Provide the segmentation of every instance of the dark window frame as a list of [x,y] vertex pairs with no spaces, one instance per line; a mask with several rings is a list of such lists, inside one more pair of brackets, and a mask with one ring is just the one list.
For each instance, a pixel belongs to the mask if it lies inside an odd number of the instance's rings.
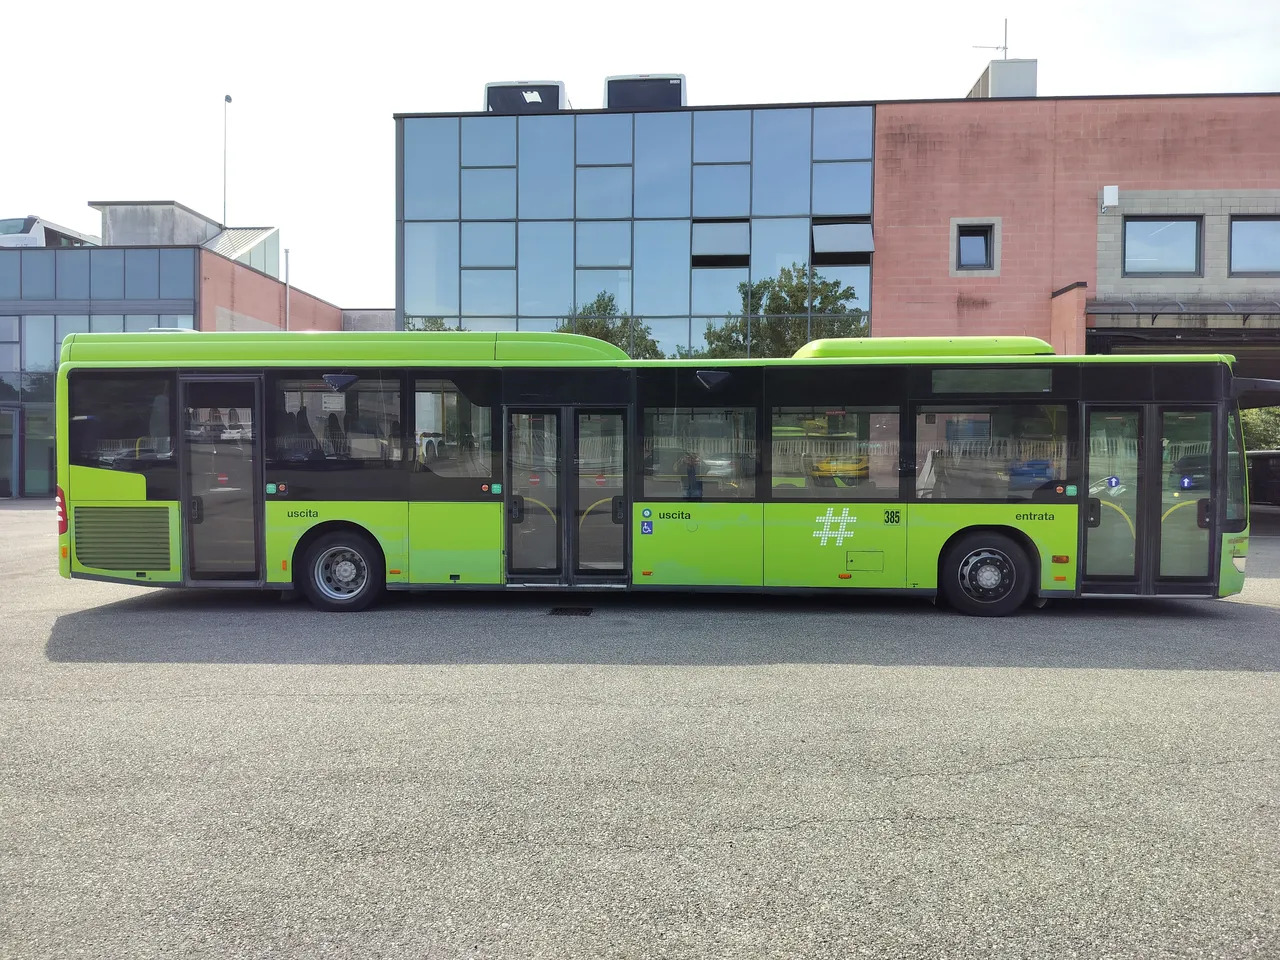
[[[1123,217],[1121,236],[1121,276],[1125,278],[1173,278],[1204,277],[1204,219],[1202,215],[1194,214],[1177,215],[1145,214],[1128,216]],[[1132,271],[1127,268],[1127,230],[1129,222],[1191,222],[1195,224],[1196,231],[1195,250],[1195,268],[1191,271]]]
[[[991,271],[995,269],[994,255],[995,233],[995,223],[965,223],[956,225],[955,260],[955,270],[960,271],[972,272]],[[966,264],[962,262],[961,251],[961,240],[966,236],[981,236],[985,242],[986,257],[983,264]]]
[[1237,222],[1244,221],[1266,221],[1280,223],[1280,213],[1274,214],[1258,214],[1238,215],[1234,214],[1229,217],[1228,230],[1228,277],[1280,277],[1280,269],[1259,271],[1247,270],[1238,271],[1234,267],[1234,227]]

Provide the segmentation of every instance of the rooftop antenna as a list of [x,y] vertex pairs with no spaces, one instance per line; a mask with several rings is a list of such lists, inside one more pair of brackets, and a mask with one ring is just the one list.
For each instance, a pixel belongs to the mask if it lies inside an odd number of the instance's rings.
[[1002,54],[1001,60],[1008,60],[1008,21],[1006,17],[1004,20],[1004,41],[1002,45],[998,46],[973,45],[973,49],[981,49],[1000,50]]

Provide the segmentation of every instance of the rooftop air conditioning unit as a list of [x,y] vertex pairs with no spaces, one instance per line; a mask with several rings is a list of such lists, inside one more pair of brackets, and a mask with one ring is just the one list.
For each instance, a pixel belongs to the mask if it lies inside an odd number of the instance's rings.
[[606,78],[604,105],[608,110],[659,109],[686,106],[686,84],[684,74],[648,74],[642,75],[613,76]]
[[502,114],[525,114],[554,113],[564,109],[566,105],[565,87],[563,81],[518,82],[493,82],[485,85],[485,111]]

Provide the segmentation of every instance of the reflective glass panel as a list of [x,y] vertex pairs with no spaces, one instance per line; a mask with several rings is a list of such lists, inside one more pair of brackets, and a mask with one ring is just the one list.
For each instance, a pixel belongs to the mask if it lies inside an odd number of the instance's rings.
[[410,118],[403,121],[404,219],[440,219],[457,218],[459,214],[458,170],[459,156],[459,121],[455,118]]
[[92,315],[90,319],[90,332],[97,333],[118,333],[124,331],[124,315]]
[[512,116],[494,116],[490,117],[465,117],[461,119],[461,158],[463,166],[514,166],[516,162],[516,118]]
[[693,167],[693,211],[695,217],[727,217],[748,215],[750,208],[751,177],[749,164],[731,164],[727,165],[702,165]]
[[[650,336],[655,342],[659,353],[665,358],[674,358],[688,353],[690,337],[690,322],[688,316],[677,319],[651,318],[646,316],[642,322],[649,327]],[[637,286],[636,295],[638,299],[640,290]]]
[[1096,525],[1086,524],[1084,572],[1086,576],[1133,577],[1136,573],[1137,546],[1135,518],[1140,518],[1138,503],[1139,482],[1142,472],[1142,412],[1131,410],[1091,410],[1088,419],[1088,497],[1098,500]]
[[125,315],[124,320],[124,332],[146,332],[158,326],[158,315],[138,315]]
[[869,214],[871,209],[871,162],[849,162],[845,163],[818,163],[813,165],[813,214],[818,215],[856,215]]
[[22,299],[53,299],[55,295],[55,250],[24,249],[21,256],[22,270]]
[[691,321],[691,355],[695,357],[705,356],[712,358],[744,358],[748,356],[747,333],[749,318],[741,315],[729,316],[722,315],[714,317],[693,317]]
[[519,224],[519,311],[522,315],[539,316],[563,316],[572,310],[573,301],[574,241],[574,225],[569,222],[532,222],[524,221]]
[[810,203],[810,127],[811,111],[807,109],[754,110],[753,201],[752,213],[756,215],[808,214]]
[[1230,269],[1232,273],[1252,272],[1265,273],[1280,273],[1280,218],[1270,219],[1235,219],[1231,221],[1230,253],[1231,259]]
[[655,114],[636,114],[635,121],[636,138],[635,149],[635,217],[688,217],[690,208],[690,150],[691,122],[689,113]]
[[462,313],[471,316],[514,315],[516,311],[516,275],[514,270],[463,270],[461,276]]
[[56,290],[58,299],[73,299],[77,300],[88,299],[90,295],[90,251],[86,249],[66,249],[56,251]]
[[0,250],[0,299],[19,299],[21,295],[21,250]]
[[91,298],[96,299],[122,299],[124,295],[124,250],[90,250],[91,274]]
[[1158,576],[1163,577],[1208,577],[1210,570],[1210,530],[1199,525],[1200,500],[1208,500],[1213,494],[1214,463],[1213,424],[1215,413],[1210,410],[1175,411],[1162,409],[1160,413],[1161,425],[1161,454],[1160,551]]
[[[869,306],[870,282],[870,266],[816,266],[811,281],[811,302],[813,314],[845,314],[857,309],[867,310]],[[851,331],[843,336],[853,336],[866,335]]]
[[576,159],[578,164],[629,164],[632,160],[632,114],[604,114],[600,115],[581,115],[577,117]]
[[15,316],[0,316],[0,342],[19,340],[19,317]]
[[818,254],[833,253],[870,252],[874,250],[871,225],[867,223],[837,223],[833,224],[814,224],[813,229],[813,251]]
[[55,318],[50,315],[30,315],[22,317],[22,370],[27,371],[50,371],[56,369],[57,361],[54,350],[55,344]]
[[407,223],[404,227],[404,267],[405,313],[414,316],[446,316],[458,313],[459,251],[458,224],[454,222],[442,223]]
[[89,332],[89,316],[59,315],[56,319],[55,327],[56,351],[60,352],[61,343],[68,334]]
[[692,228],[692,254],[696,256],[748,254],[751,248],[750,223],[745,221],[733,222],[694,222]]
[[661,315],[687,316],[689,311],[690,271],[690,225],[688,221],[636,221],[634,229],[634,310],[638,316]]
[[579,167],[577,171],[577,216],[585,219],[608,218],[625,218],[631,216],[632,167]]
[[[51,402],[47,405],[32,405],[33,396],[28,396],[23,419],[23,431],[25,435],[23,455],[24,493],[28,496],[47,496],[53,494],[56,469],[56,454],[54,438],[55,422],[55,412]],[[43,389],[39,396],[48,401],[52,401],[53,378],[40,376]],[[24,385],[33,378],[24,376]]]
[[631,314],[631,290],[632,276],[630,270],[590,269],[592,270],[578,270],[576,276],[576,300],[579,310],[606,296],[611,296],[618,314]]
[[815,108],[813,122],[813,159],[818,160],[869,159],[873,156],[873,108],[868,107]]
[[[188,249],[161,249],[159,265],[160,273],[160,298],[165,299],[194,299],[194,267],[195,251]],[[272,236],[278,238],[278,234]]]
[[745,110],[723,111],[716,110],[694,113],[694,161],[698,163],[747,161],[751,160],[751,113]]
[[158,319],[158,326],[162,328],[186,329],[189,330],[194,329],[194,316],[187,314],[176,315],[169,314],[167,315],[160,315]]
[[516,214],[516,170],[508,168],[498,169],[466,169],[462,171],[462,218],[467,219],[513,219]]
[[596,267],[631,266],[631,221],[626,221],[593,222],[577,223],[577,265],[581,267]]
[[461,226],[461,266],[466,267],[515,267],[515,247],[516,225],[510,222],[464,222]]
[[159,297],[159,249],[127,249],[125,253],[125,297],[131,299],[154,299]]
[[759,464],[756,437],[756,410],[750,407],[728,408],[663,408],[647,407],[642,411],[644,496],[652,499],[697,500],[749,499],[754,497]]
[[725,268],[694,268],[691,273],[691,301],[693,313],[714,316],[739,315],[743,313],[749,271],[744,267]]
[[572,218],[574,214],[574,165],[573,144],[574,118],[570,116],[523,116],[518,119],[519,135],[519,214],[520,218],[539,219]]
[[1199,220],[1189,218],[1168,220],[1126,220],[1124,224],[1124,273],[1196,273],[1199,265]]
[[[751,248],[752,283],[778,277],[782,269],[795,267],[802,278],[808,262],[809,244],[809,220],[801,218],[788,219],[757,219],[752,222]],[[767,311],[782,313],[807,313],[806,299],[802,296],[789,308]]]
[[[0,346],[0,376],[4,372],[17,371],[20,365],[20,349],[17,343],[2,342]],[[8,396],[8,392],[5,388],[6,382],[0,381],[0,399],[7,399],[18,400],[18,395],[16,391],[12,397]]]

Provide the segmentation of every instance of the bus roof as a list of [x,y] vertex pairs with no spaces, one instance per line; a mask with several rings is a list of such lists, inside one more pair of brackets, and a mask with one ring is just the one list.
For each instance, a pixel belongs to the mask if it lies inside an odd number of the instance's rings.
[[899,362],[1091,362],[1234,362],[1231,356],[1198,354],[1081,356],[1053,354],[1050,344],[1033,337],[980,337],[860,338],[817,340],[803,346],[790,358],[632,360],[621,348],[597,338],[567,333],[511,332],[203,332],[173,330],[136,333],[72,333],[63,340],[60,362],[85,365],[156,367],[165,365],[208,366],[409,365],[576,365],[645,366],[844,364]]

